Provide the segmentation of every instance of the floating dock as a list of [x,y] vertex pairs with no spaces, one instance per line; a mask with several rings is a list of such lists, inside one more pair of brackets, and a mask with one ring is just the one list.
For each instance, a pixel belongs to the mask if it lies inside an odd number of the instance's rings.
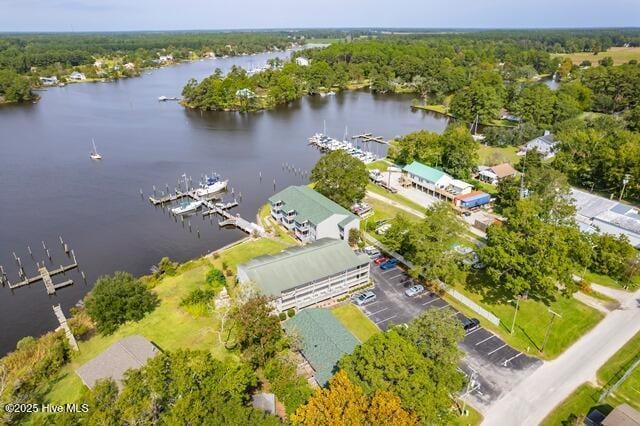
[[374,137],[372,133],[365,133],[361,134],[352,136],[352,139],[358,139],[363,141],[364,142],[376,142],[378,143],[387,145],[389,142],[382,137],[380,136],[375,136]]

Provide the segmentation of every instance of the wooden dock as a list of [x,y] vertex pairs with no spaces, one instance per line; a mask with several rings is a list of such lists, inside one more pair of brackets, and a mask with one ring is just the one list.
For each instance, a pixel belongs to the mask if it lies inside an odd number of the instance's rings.
[[66,316],[64,314],[60,305],[60,304],[52,306],[55,315],[64,331],[70,346],[76,351],[80,350],[79,349],[77,342],[67,322]]
[[221,197],[220,193],[205,197],[198,196],[195,189],[190,189],[186,191],[177,191],[159,196],[149,196],[149,200],[154,206],[167,204],[178,200],[187,197],[197,201],[201,201],[207,209],[202,212],[202,216],[206,216],[215,214],[220,216],[224,219],[218,223],[221,226],[234,226],[252,235],[256,233],[261,236],[266,234],[264,228],[256,223],[250,222],[242,218],[238,215],[234,216],[228,210],[239,205],[237,200],[223,204],[218,201]]
[[374,142],[387,145],[389,142],[382,137],[380,136],[373,136],[373,134],[369,133],[365,133],[361,134],[352,136],[352,139],[359,139],[363,141],[364,142]]
[[14,284],[4,277],[4,282],[12,290],[28,285],[41,281],[43,282],[47,292],[47,294],[52,295],[59,289],[73,284],[73,280],[67,280],[57,284],[53,282],[52,277],[60,274],[64,274],[68,271],[78,268],[78,264],[73,249],[70,252],[74,263],[67,265],[60,265],[58,268],[49,270],[43,263],[42,266],[38,265],[38,275],[27,277],[21,267],[20,274],[23,280]]

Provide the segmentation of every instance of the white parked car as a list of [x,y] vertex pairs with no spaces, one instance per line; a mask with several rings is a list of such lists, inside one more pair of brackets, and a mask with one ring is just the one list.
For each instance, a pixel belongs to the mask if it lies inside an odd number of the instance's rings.
[[421,285],[415,285],[405,290],[405,294],[409,297],[413,297],[420,294],[424,292],[425,288]]
[[361,306],[367,303],[374,301],[376,297],[375,293],[372,291],[367,291],[355,297],[355,301],[358,306]]

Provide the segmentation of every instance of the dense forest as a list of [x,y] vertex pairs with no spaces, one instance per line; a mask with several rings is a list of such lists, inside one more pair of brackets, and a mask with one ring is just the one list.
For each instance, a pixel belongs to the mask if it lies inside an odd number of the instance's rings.
[[[481,122],[489,124],[498,119],[505,109],[536,125],[549,126],[587,111],[616,112],[635,106],[640,85],[640,68],[635,62],[619,66],[579,67],[562,60],[550,52],[572,52],[579,48],[597,52],[618,43],[638,43],[638,33],[631,31],[615,35],[607,31],[595,32],[596,36],[588,40],[583,32],[480,32],[458,35],[391,35],[332,44],[326,48],[296,52],[295,57],[310,59],[309,66],[287,64],[283,67],[275,66],[260,75],[249,76],[238,71],[225,76],[217,73],[201,82],[190,81],[184,91],[187,106],[216,110],[266,108],[295,99],[305,94],[313,94],[324,91],[368,87],[375,92],[413,92],[426,104],[447,104],[442,107],[453,116],[469,121],[478,116]],[[543,76],[555,74],[560,79],[574,82],[556,93],[536,80]]]

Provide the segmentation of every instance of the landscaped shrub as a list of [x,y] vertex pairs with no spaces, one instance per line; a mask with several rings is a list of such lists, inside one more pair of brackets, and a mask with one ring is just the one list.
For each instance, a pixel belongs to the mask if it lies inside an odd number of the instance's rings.
[[206,279],[207,284],[211,285],[214,289],[220,289],[225,286],[226,282],[225,276],[223,272],[216,268],[211,268],[207,274]]
[[186,296],[180,301],[180,306],[186,306],[200,304],[206,304],[212,301],[215,297],[215,292],[211,289],[194,289]]
[[290,319],[291,318],[296,314],[296,312],[294,308],[290,308],[289,310],[288,308],[287,315]]
[[287,318],[287,314],[284,312],[280,312],[278,316],[280,321],[285,321]]

